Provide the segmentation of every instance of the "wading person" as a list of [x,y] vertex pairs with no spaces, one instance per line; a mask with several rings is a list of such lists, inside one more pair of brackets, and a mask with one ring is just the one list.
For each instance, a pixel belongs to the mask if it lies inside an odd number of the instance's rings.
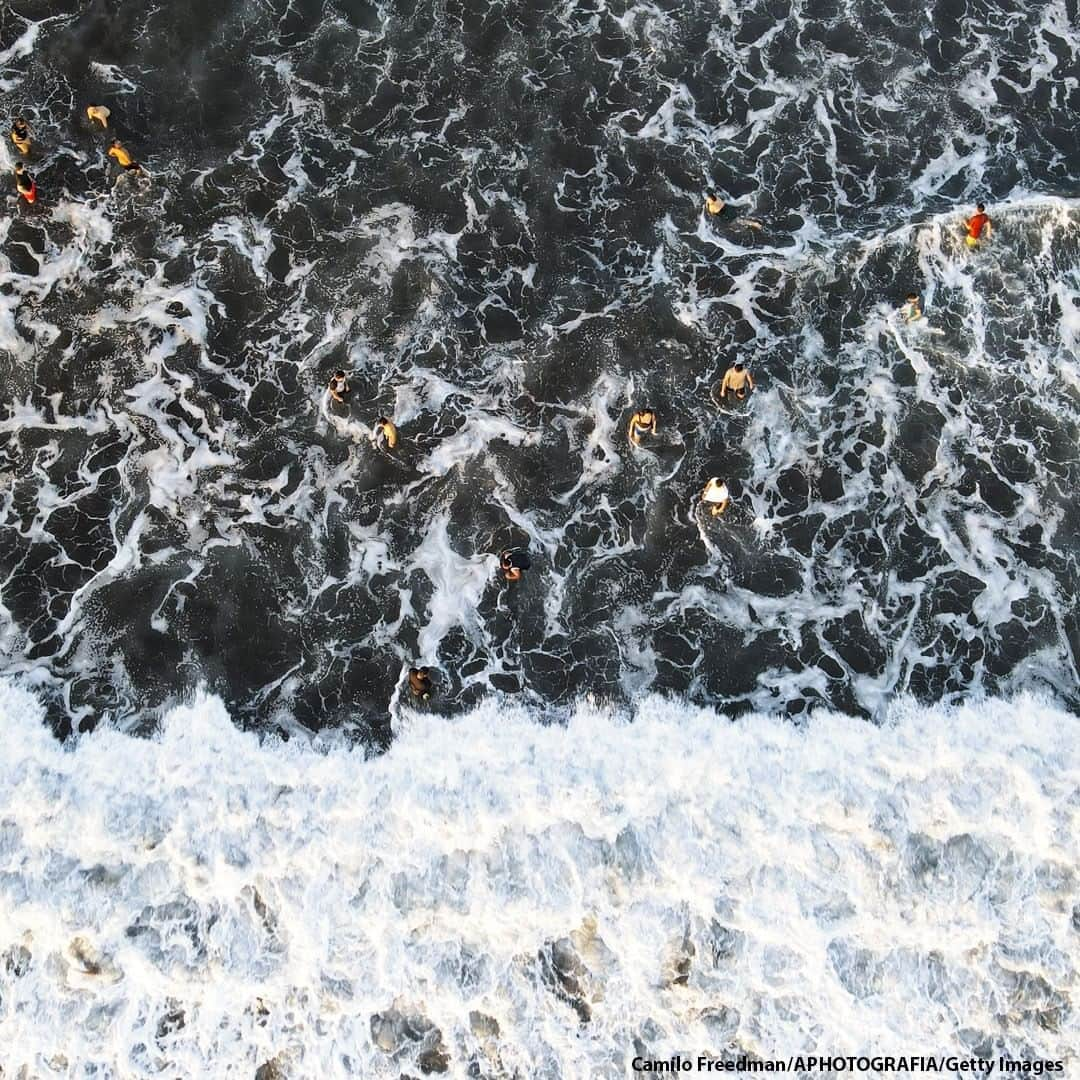
[[721,400],[726,400],[726,395],[730,390],[738,400],[746,399],[748,393],[754,389],[754,383],[752,377],[741,361],[736,361],[734,365],[725,372],[718,395]]
[[136,175],[143,175],[144,171],[139,163],[133,159],[128,151],[124,148],[119,139],[114,139],[109,148],[108,153],[126,173],[132,173]]
[[333,400],[341,404],[345,404],[345,397],[350,393],[350,388],[344,370],[339,370],[334,373],[329,382],[328,389]]
[[966,232],[965,241],[968,247],[976,247],[983,238],[989,239],[992,234],[992,225],[990,217],[986,214],[984,204],[979,203],[976,208],[976,212],[966,223]]
[[374,426],[373,433],[376,443],[381,448],[392,449],[397,445],[398,433],[394,424],[387,417],[379,417]]
[[415,698],[426,701],[430,698],[433,688],[433,684],[427,667],[410,668],[408,678],[410,690]]
[[36,198],[37,190],[35,180],[21,162],[15,165],[15,181],[17,191],[28,204],[33,204]]
[[103,129],[107,129],[110,112],[109,108],[105,106],[95,105],[89,105],[86,110],[87,115],[92,123],[100,123]]
[[914,293],[909,293],[906,298],[906,302],[898,309],[907,322],[912,322],[922,318],[922,312],[918,295]]
[[524,571],[530,568],[531,564],[526,553],[518,549],[504,549],[500,554],[500,567],[507,582],[517,582],[521,580]]
[[640,446],[642,438],[646,435],[656,436],[657,430],[657,418],[653,409],[645,409],[634,413],[629,423],[628,436],[633,446]]
[[719,516],[725,512],[731,501],[729,490],[726,484],[718,478],[714,477],[709,479],[701,495],[701,502],[707,506],[712,516]]
[[25,156],[29,154],[31,143],[31,132],[28,124],[22,117],[18,117],[13,121],[10,135],[13,143],[18,151]]

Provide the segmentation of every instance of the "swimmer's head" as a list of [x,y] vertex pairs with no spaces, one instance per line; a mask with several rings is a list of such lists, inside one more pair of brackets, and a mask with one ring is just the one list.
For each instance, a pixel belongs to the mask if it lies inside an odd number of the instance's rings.
[[379,426],[384,426],[389,424],[389,420],[385,416],[380,416],[375,423]]
[[342,370],[337,370],[334,375],[335,378],[344,378],[346,373]]
[[918,295],[914,293],[909,293],[906,298],[908,302],[913,303],[918,301]]
[[654,411],[650,408],[645,408],[639,412],[640,419],[646,423],[651,423],[654,418]]
[[981,213],[985,212],[985,208],[984,204],[980,202],[976,206],[977,212]]
[[15,166],[15,170],[16,174],[22,173],[25,169],[25,165],[21,162],[17,162]]
[[744,365],[742,361],[736,361],[734,365],[734,369],[741,372],[744,368]]

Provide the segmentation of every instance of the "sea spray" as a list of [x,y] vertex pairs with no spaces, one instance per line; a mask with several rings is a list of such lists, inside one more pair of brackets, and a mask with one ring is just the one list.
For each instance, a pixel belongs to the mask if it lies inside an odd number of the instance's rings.
[[826,712],[799,724],[754,714],[737,720],[656,696],[643,699],[631,718],[582,703],[563,726],[493,699],[457,719],[405,714],[387,754],[258,738],[235,728],[219,700],[204,697],[170,711],[150,740],[103,729],[63,745],[53,740],[31,695],[6,684],[0,698],[0,1060],[6,1070],[64,1074],[216,1076],[273,1062],[292,1076],[387,1076],[444,1066],[455,1076],[623,1077],[635,1056],[938,1053],[1069,1059],[1078,1036],[1074,1008],[1080,762],[1075,717],[1031,695],[946,709],[898,703],[881,726]]

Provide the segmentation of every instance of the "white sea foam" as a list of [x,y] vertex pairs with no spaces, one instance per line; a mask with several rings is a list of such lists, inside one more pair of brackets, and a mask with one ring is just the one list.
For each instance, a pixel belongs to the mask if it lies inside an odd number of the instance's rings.
[[635,1054],[751,1052],[766,1058],[797,1051],[971,1052],[1075,1061],[1078,1024],[1069,1000],[1076,984],[1080,761],[1075,718],[1034,697],[946,709],[898,705],[882,727],[828,713],[800,725],[756,715],[736,721],[656,697],[643,699],[632,722],[582,705],[562,727],[490,701],[461,719],[401,714],[391,751],[371,761],[360,750],[260,741],[235,729],[218,700],[202,699],[168,713],[153,740],[102,729],[66,747],[52,740],[29,694],[5,684],[0,694],[0,1061],[9,1075],[203,1076],[241,1074],[275,1059],[285,1076],[412,1076],[445,1053],[450,1076],[622,1077]]

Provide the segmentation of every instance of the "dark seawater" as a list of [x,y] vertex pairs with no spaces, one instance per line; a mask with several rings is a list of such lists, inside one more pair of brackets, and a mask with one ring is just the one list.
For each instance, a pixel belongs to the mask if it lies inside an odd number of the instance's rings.
[[[0,223],[0,671],[37,688],[59,733],[109,720],[133,728],[205,685],[243,725],[342,727],[382,745],[411,664],[438,669],[437,709],[458,712],[497,690],[560,712],[584,695],[623,703],[651,689],[723,709],[801,712],[819,705],[874,717],[900,692],[930,702],[1048,688],[1077,711],[1080,363],[1079,36],[1075,3],[611,4],[125,3],[12,3],[0,12],[0,78],[6,109],[31,121],[39,202],[29,209],[9,193]],[[115,129],[153,178],[112,187],[103,136],[84,121],[88,103],[109,104]],[[748,363],[759,388],[744,410],[717,410],[709,390],[736,356]],[[500,583],[495,552],[528,541],[534,566],[517,587]],[[703,518],[696,497],[711,475],[729,480],[734,507],[719,521]],[[646,404],[659,412],[659,438],[635,453],[624,436],[631,412]],[[974,254],[959,239],[975,200],[986,201],[997,232]],[[923,294],[927,325],[906,328],[892,314],[910,288]],[[393,454],[374,447],[369,428],[380,413],[394,418],[402,438]],[[342,366],[355,387],[348,411],[330,408],[325,383]],[[709,186],[733,204],[715,221],[702,211]]]

